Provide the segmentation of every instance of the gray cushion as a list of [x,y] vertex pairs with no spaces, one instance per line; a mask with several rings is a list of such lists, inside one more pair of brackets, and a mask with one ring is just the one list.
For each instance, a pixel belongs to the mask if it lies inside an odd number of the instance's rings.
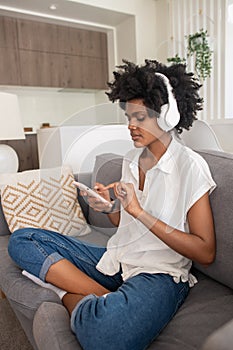
[[217,185],[217,187],[210,196],[211,203],[214,219],[217,244],[217,252],[215,262],[208,267],[204,267],[195,263],[194,266],[204,273],[220,282],[225,284],[233,289],[233,209],[233,155],[215,151],[209,152],[211,151],[206,152],[202,151],[200,154],[205,158],[209,165],[213,177]]
[[0,245],[1,249],[0,260],[0,287],[7,296],[7,297],[10,302],[18,312],[22,314],[29,319],[33,319],[35,312],[39,306],[43,301],[53,301],[59,303],[61,303],[60,299],[55,293],[50,290],[41,287],[37,285],[27,278],[22,275],[21,270],[17,267],[8,254],[7,246],[9,237],[4,236],[0,238]]
[[225,350],[232,350],[233,338],[233,320],[231,320],[221,327],[207,338],[202,348],[202,350],[220,350],[218,349]]
[[33,333],[38,349],[67,350],[81,350],[81,347],[79,345],[75,336],[71,331],[70,326],[70,318],[68,312],[63,305],[59,305],[54,303],[44,302],[39,308],[35,316],[33,323]]
[[[121,176],[122,160],[123,160],[122,156],[110,153],[105,154],[97,155],[94,168],[92,176],[92,187],[96,181],[105,185],[120,180]],[[100,231],[104,233],[109,236],[112,236],[116,231],[116,227],[111,223],[106,214],[95,212],[93,209],[89,208],[89,212],[88,221],[89,223]],[[115,197],[113,191],[111,191],[111,196],[114,200]]]
[[[74,177],[76,181],[79,181],[87,185],[87,186],[91,186],[91,173],[81,173],[79,174],[74,174]],[[80,196],[79,193],[79,189],[77,189],[78,199],[80,205],[82,209],[84,215],[87,221],[88,221],[89,207],[87,202],[84,197]]]
[[89,234],[82,236],[78,237],[79,240],[84,241],[89,243],[94,244],[98,246],[105,247],[109,238],[110,237],[106,234],[97,230],[92,226],[91,227],[91,231]]
[[150,350],[189,350],[200,349],[206,338],[208,336],[220,327],[233,318],[233,291],[229,288],[220,284],[199,272],[197,275],[197,271],[193,273],[197,276],[199,282],[191,290],[185,302],[181,307],[176,315],[159,336],[155,342],[151,345]]
[[[185,302],[173,319],[154,342],[150,345],[148,349],[153,350],[189,350],[200,349],[206,337],[233,318],[233,291],[229,288],[218,283],[197,271],[199,282],[190,292]],[[76,339],[70,329],[69,319],[67,311],[60,305],[52,303],[43,303],[36,313],[33,325],[33,331],[35,339],[39,349],[47,349],[46,344],[49,344],[53,350],[67,349],[72,350],[81,349]]]

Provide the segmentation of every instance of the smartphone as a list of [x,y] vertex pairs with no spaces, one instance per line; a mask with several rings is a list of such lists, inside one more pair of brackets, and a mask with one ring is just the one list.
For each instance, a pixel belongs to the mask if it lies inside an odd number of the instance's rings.
[[75,181],[73,181],[73,184],[79,188],[79,189],[84,191],[88,193],[91,196],[96,198],[105,204],[106,204],[110,207],[112,207],[112,203],[109,201],[105,199],[100,195],[92,189],[89,188],[89,187],[82,183]]

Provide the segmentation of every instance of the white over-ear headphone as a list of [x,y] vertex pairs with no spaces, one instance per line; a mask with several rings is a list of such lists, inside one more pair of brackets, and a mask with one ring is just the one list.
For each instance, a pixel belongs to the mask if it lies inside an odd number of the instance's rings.
[[177,103],[172,91],[172,87],[169,81],[169,80],[164,74],[160,73],[155,73],[156,75],[161,77],[166,86],[168,94],[168,103],[164,105],[161,106],[161,111],[160,115],[157,120],[157,122],[160,128],[165,131],[168,131],[172,129],[179,123],[180,117],[180,112],[179,114]]

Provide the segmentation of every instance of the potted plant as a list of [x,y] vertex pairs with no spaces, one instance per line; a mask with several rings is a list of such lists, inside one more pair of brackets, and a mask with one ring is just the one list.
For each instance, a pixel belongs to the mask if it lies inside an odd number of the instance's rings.
[[180,58],[177,54],[173,57],[167,59],[168,62],[175,63],[186,63],[189,57],[194,57],[194,68],[196,73],[200,80],[204,80],[211,75],[212,65],[212,57],[213,51],[209,48],[208,35],[207,30],[202,29],[198,32],[185,36],[187,43],[187,58]]

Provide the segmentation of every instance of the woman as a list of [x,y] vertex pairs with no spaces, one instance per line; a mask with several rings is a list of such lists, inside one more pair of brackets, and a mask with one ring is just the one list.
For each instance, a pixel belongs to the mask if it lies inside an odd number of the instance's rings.
[[207,265],[213,262],[215,255],[215,241],[213,220],[209,200],[209,194],[215,187],[208,166],[202,157],[178,142],[172,135],[174,129],[179,132],[190,127],[202,103],[198,95],[199,85],[191,74],[186,73],[184,65],[165,66],[155,61],[146,60],[145,65],[139,66],[126,61],[114,74],[114,80],[109,86],[108,96],[111,101],[119,101],[128,120],[128,126],[135,148],[126,155],[123,164],[121,182],[105,185],[97,183],[94,189],[106,199],[110,200],[109,189],[114,188],[116,199],[111,208],[94,197],[88,197],[89,204],[96,210],[105,212],[118,229],[115,235],[108,241],[107,248],[96,247],[56,233],[30,228],[19,230],[10,237],[9,254],[21,268],[26,270],[25,274],[36,282],[50,288],[55,288],[71,316],[71,327],[83,349],[100,350],[108,349],[141,350],[148,347],[174,315],[187,296],[189,289],[197,282],[190,272],[192,261]]

